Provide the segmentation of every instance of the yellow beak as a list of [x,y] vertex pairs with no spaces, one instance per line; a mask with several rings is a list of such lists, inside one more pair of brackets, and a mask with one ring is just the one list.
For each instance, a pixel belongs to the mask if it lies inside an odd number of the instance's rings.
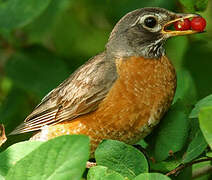
[[183,31],[175,30],[168,30],[167,27],[168,27],[174,23],[175,22],[182,20],[191,18],[195,17],[199,17],[201,15],[195,14],[177,14],[176,17],[177,18],[168,22],[163,26],[162,33],[163,34],[167,37],[171,37],[175,36],[186,35],[192,34],[199,33],[199,31],[191,30],[181,30]]

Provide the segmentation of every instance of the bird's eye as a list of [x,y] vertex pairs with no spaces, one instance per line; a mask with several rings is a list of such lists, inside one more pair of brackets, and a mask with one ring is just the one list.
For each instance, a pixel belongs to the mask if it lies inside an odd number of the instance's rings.
[[149,28],[154,28],[156,26],[157,22],[157,20],[153,17],[147,17],[144,21],[145,26]]

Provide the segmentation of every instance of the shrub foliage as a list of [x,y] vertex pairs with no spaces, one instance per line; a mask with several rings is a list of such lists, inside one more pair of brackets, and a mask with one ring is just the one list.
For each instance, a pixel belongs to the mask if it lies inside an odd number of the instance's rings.
[[[190,179],[201,173],[204,168],[211,169],[212,151],[212,86],[211,81],[212,73],[211,69],[212,65],[212,26],[209,22],[212,22],[211,3],[206,0],[179,0],[174,1],[160,0],[156,1],[152,0],[147,1],[135,0],[109,0],[105,1],[93,0],[87,1],[75,0],[0,0],[0,124],[3,124],[7,135],[20,123],[45,94],[61,82],[79,66],[92,56],[102,51],[112,28],[121,16],[134,9],[149,6],[156,6],[179,12],[194,12],[201,13],[208,21],[207,33],[186,37],[179,37],[168,40],[166,49],[167,53],[177,70],[178,84],[176,94],[172,106],[159,125],[149,136],[137,143],[144,150],[140,151],[134,147],[118,141],[110,140],[104,140],[98,147],[95,153],[96,166],[86,170],[86,163],[89,159],[89,138],[82,135],[63,136],[44,142],[30,142],[26,141],[30,135],[9,136],[7,141],[0,148],[0,179],[12,180],[44,179],[61,180],[65,179],[78,180],[83,178],[90,180],[147,180]],[[210,179],[210,173],[203,172],[202,180]],[[3,143],[3,125],[0,129],[0,144]]]

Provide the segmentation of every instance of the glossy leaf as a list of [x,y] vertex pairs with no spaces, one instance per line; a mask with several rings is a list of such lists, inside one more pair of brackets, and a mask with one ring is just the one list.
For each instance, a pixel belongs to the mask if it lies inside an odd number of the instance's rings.
[[191,112],[189,116],[189,118],[197,118],[199,113],[200,109],[204,107],[210,107],[208,106],[212,107],[212,95],[210,95],[202,99],[196,104],[194,108]]
[[150,167],[150,169],[156,172],[161,172],[166,173],[174,169],[181,164],[181,160],[179,159],[171,159],[173,160],[169,160],[158,162],[154,162],[151,160],[149,161]]
[[[212,87],[209,79],[212,77],[211,65],[212,61],[211,62],[212,52],[212,44],[207,35],[207,33],[203,34],[198,34],[192,37],[195,39],[191,42],[190,42],[187,50],[184,57],[184,67],[189,71],[192,76],[193,80],[194,80],[198,95],[198,98],[201,99],[204,97],[209,95],[212,91]],[[210,10],[211,12],[210,7],[208,13]]]
[[195,10],[198,11],[202,11],[206,10],[208,4],[208,0],[195,0]]
[[90,12],[88,8],[85,12],[86,16],[83,22],[79,20],[80,18],[80,13],[79,15],[77,8],[73,13],[72,11],[72,16],[67,15],[70,12],[64,12],[60,17],[56,23],[52,31],[52,37],[53,43],[56,49],[56,51],[64,56],[68,57],[73,54],[69,54],[71,53],[76,54],[76,55],[78,59],[74,59],[71,61],[77,61],[72,63],[79,63],[79,61],[85,61],[89,59],[87,59],[82,57],[86,55],[90,57],[104,50],[104,47],[107,41],[109,32],[101,30],[100,30],[98,26],[96,27],[90,26],[89,21],[91,21],[92,15],[93,12]]
[[180,99],[186,106],[189,106],[194,105],[197,99],[197,94],[195,84],[191,75],[187,70],[182,69],[178,71],[177,72],[177,86],[175,96],[173,102],[173,104],[178,100]]
[[145,173],[141,174],[132,180],[172,180],[170,178],[162,174],[158,173]]
[[89,169],[89,171],[87,176],[87,180],[125,180],[125,178],[118,173],[114,171],[110,170],[106,167],[102,166],[96,166]]
[[[61,83],[64,79],[68,77],[69,73],[67,67],[63,61],[59,58],[48,52],[43,49],[37,49],[35,48],[31,51],[26,52],[28,53],[22,52],[18,52],[11,57],[6,66],[6,70],[7,74],[14,82],[18,87],[25,89],[34,93],[39,97],[41,98],[51,90]],[[13,70],[16,69],[16,71]]]
[[29,107],[25,106],[27,105],[26,100],[26,94],[18,88],[14,87],[13,87],[7,96],[6,100],[4,102],[0,108],[0,120],[2,124],[4,124],[6,135],[10,132],[22,121],[23,121],[26,116],[26,112],[29,110]]
[[34,19],[40,15],[48,6],[51,0],[9,0],[2,2],[1,0],[0,7],[0,19],[1,19],[0,23],[0,27],[5,29],[10,30],[19,27],[23,26],[29,23]]
[[[189,45],[188,38],[185,36],[178,36],[174,38],[170,38],[165,44],[165,47],[167,55],[173,63],[174,66],[177,71],[177,75],[179,76],[182,69],[184,71],[186,70],[181,68],[183,68],[184,56],[186,52]],[[176,50],[177,48],[177,52],[176,54]]]
[[47,44],[43,43],[48,39],[53,28],[55,24],[64,10],[68,9],[68,8],[73,1],[67,0],[51,0],[50,4],[49,5],[42,14],[31,23],[24,27],[23,29],[26,34],[27,32],[27,42],[30,43],[41,43],[45,45]]
[[205,107],[200,110],[199,117],[200,128],[207,142],[212,149],[212,107]]
[[183,103],[179,101],[173,105],[166,115],[162,121],[153,138],[154,140],[154,145],[155,143],[153,150],[153,157],[157,160],[155,161],[160,161],[164,160],[171,154],[180,151],[183,147],[186,141],[188,135],[189,121],[185,112],[185,108]]
[[203,136],[202,132],[198,129],[194,136],[193,140],[191,142],[188,147],[186,151],[186,153],[184,157],[182,162],[185,163],[189,162],[196,158],[197,157],[204,151],[207,146],[207,142],[206,142],[204,137]]
[[115,171],[121,174],[122,176],[127,177],[131,179],[137,175],[141,173],[148,172],[148,164],[146,159],[144,155],[138,150],[133,147],[122,142],[117,141],[113,140],[104,140],[99,146],[95,152],[95,157],[98,165],[106,166],[107,167],[111,170]]
[[212,151],[211,151],[206,154],[208,157],[212,157]]
[[104,180],[126,180],[128,179],[124,179],[121,175],[117,173],[112,173],[114,174],[110,174],[106,176],[103,178],[101,179]]
[[65,136],[61,136],[54,139],[48,141],[44,143],[25,157],[16,163],[14,167],[10,169],[6,177],[7,180],[20,179],[25,180],[32,179],[47,180],[45,179],[52,180],[58,179],[63,180],[67,179],[76,180],[80,180],[82,174],[85,169],[86,163],[89,157],[89,141],[88,137],[81,135],[67,135]]
[[202,176],[198,177],[199,173],[199,171],[203,170],[204,169],[210,169],[211,167],[211,161],[204,161],[206,162],[197,163],[192,166],[192,173],[193,179],[202,180],[211,180],[211,174],[210,172],[208,173],[203,174]]
[[0,154],[0,174],[6,176],[6,175],[10,168],[16,164],[19,160],[23,158],[30,153],[35,149],[39,147],[42,143],[43,142],[34,142],[27,141],[23,142],[17,143],[11,146],[1,153]]
[[184,168],[176,177],[174,176],[175,177],[171,176],[173,177],[172,180],[191,180],[192,178],[192,167],[190,166],[191,167]]
[[149,145],[144,141],[146,140],[142,139],[140,141],[135,144],[142,146],[140,147],[145,148]]
[[195,11],[194,6],[194,1],[192,0],[179,0],[180,2],[185,8],[188,12],[194,12]]
[[188,11],[204,11],[206,9],[208,2],[208,0],[180,0],[180,1],[182,4],[187,10]]
[[5,179],[0,173],[0,180],[5,180]]

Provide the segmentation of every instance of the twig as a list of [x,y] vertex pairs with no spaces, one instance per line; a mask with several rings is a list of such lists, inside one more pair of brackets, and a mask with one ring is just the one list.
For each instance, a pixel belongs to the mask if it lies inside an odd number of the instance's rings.
[[206,159],[201,159],[197,160],[187,163],[179,165],[178,167],[172,170],[166,174],[168,176],[176,174],[178,174],[178,172],[185,168],[194,165],[192,164],[196,164],[202,162],[208,161],[212,161],[212,158],[204,158]]
[[210,165],[203,167],[198,169],[193,172],[192,173],[192,179],[193,179],[197,178],[201,176],[209,173],[212,172],[212,166]]

